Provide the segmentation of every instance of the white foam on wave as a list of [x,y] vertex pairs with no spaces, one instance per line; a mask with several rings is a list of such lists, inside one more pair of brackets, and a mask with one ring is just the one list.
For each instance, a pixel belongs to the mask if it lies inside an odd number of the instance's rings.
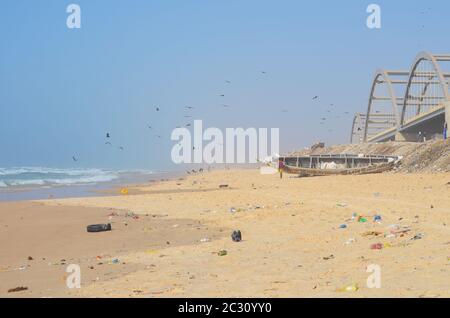
[[34,186],[42,186],[79,185],[93,184],[112,181],[129,174],[152,174],[153,172],[145,170],[124,170],[116,171],[97,169],[68,169],[37,167],[14,167],[12,168],[0,168],[0,187],[4,188],[7,187]]
[[101,174],[107,172],[106,170],[98,169],[66,169],[58,168],[36,167],[14,167],[12,168],[0,168],[0,175],[17,175],[27,173],[40,173],[45,174],[54,173],[58,173],[77,176],[75,175],[96,174]]

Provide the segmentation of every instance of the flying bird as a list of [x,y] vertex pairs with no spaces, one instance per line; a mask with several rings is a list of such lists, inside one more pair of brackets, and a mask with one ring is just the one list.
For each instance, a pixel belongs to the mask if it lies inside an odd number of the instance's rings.
[[194,107],[190,106],[185,106],[185,108],[190,109],[194,109]]
[[106,133],[106,138],[110,138],[110,133]]
[[119,146],[118,149],[122,151],[125,149],[121,146]]
[[156,107],[156,110],[157,112],[161,110],[160,109],[159,107]]
[[112,146],[111,142],[107,141],[109,142],[105,142],[105,145],[111,145]]
[[226,83],[231,84],[231,81],[227,80],[226,79]]
[[318,99],[319,96],[315,96],[311,99],[314,100]]
[[75,156],[72,156],[72,160],[75,162],[79,161],[78,160]]

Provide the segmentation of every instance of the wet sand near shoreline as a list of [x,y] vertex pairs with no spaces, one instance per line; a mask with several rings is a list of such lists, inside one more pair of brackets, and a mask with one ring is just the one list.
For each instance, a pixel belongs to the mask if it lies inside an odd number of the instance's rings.
[[[106,280],[149,267],[141,264],[127,264],[122,260],[122,256],[134,251],[147,250],[162,250],[169,246],[197,244],[205,236],[214,233],[213,238],[219,237],[224,230],[217,230],[206,227],[198,221],[186,219],[167,219],[165,214],[145,214],[135,215],[130,211],[111,208],[91,208],[63,206],[48,206],[39,202],[20,202],[16,203],[0,203],[0,283],[0,295],[10,297],[42,297],[51,296],[66,297],[70,291],[66,286],[66,269],[69,264],[79,264],[83,274],[83,285],[95,281]],[[112,223],[112,232],[89,233],[86,230],[86,225],[100,223]],[[21,286],[27,287],[28,291],[17,293],[8,293],[7,290]]]
[[[16,242],[0,248],[1,267],[32,263],[32,267],[16,271],[0,271],[0,295],[12,297],[30,296],[109,297],[450,297],[450,174],[401,174],[389,173],[377,175],[300,178],[286,176],[281,181],[277,175],[261,175],[258,170],[224,170],[192,175],[182,179],[134,187],[134,194],[121,196],[60,199],[13,204],[10,208],[0,205],[1,241]],[[44,255],[53,255],[52,261],[59,262],[62,256],[69,262],[78,261],[86,255],[87,260],[82,265],[82,289],[44,289],[45,272],[32,274],[34,261],[26,261],[28,254],[38,259]],[[95,234],[86,233],[85,226],[89,223],[108,222],[107,214],[119,210],[120,217],[113,217],[115,231]],[[33,236],[34,252],[22,241],[24,237],[13,231],[21,228],[21,222],[28,222],[40,231]],[[374,264],[381,267],[381,289],[371,289],[366,285],[367,267]],[[98,252],[107,254],[105,264],[115,257],[121,261],[117,264],[96,265]],[[232,242],[229,234],[236,229],[242,230],[243,242]],[[9,293],[5,290],[22,285],[31,286],[29,291]],[[60,254],[61,239],[66,245],[74,244],[69,253]],[[60,265],[54,279],[63,282],[64,268]],[[65,223],[66,231],[44,231],[49,226],[57,227]],[[125,218],[125,211],[135,213],[140,219]],[[381,221],[375,222],[374,215],[381,215]],[[218,251],[227,251],[227,255],[219,256]],[[12,228],[5,233],[5,224]],[[375,244],[382,249],[370,249]],[[145,225],[152,227],[145,233]],[[226,183],[229,188],[218,188]],[[54,220],[52,225],[43,220]]]

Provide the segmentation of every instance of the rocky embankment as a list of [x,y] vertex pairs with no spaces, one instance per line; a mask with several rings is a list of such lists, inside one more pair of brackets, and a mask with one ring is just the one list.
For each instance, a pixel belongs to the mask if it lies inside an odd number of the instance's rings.
[[307,155],[330,154],[345,154],[386,155],[403,156],[403,158],[400,165],[396,169],[396,171],[409,173],[418,172],[450,172],[450,140],[445,141],[441,140],[437,141],[430,141],[422,143],[396,142],[392,142],[367,144],[357,144],[339,145],[322,148],[318,148],[313,150],[307,149],[288,154],[291,155]]

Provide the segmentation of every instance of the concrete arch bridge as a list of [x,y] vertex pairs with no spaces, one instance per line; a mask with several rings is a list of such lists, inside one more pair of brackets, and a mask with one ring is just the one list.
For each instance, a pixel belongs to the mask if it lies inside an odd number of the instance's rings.
[[351,143],[395,141],[421,141],[434,138],[442,138],[445,125],[450,125],[450,93],[449,89],[450,73],[450,54],[432,54],[428,52],[422,52],[417,55],[409,71],[403,70],[387,70],[381,69],[376,71],[372,83],[367,110],[365,113],[355,113],[351,131]]

